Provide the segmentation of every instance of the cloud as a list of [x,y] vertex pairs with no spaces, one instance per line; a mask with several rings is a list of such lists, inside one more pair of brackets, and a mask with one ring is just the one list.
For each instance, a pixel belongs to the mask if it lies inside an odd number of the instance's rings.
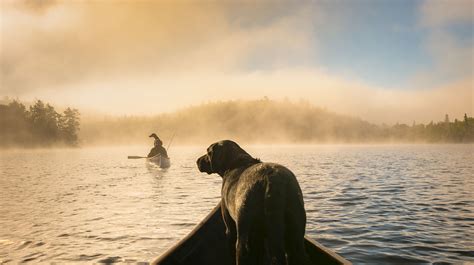
[[473,11],[474,5],[471,0],[426,0],[421,4],[420,9],[421,14],[420,21],[421,25],[428,27],[432,27],[445,26],[450,24],[463,23],[473,23],[474,21]]
[[332,111],[362,118],[372,122],[392,124],[398,122],[411,124],[413,120],[424,123],[441,120],[447,112],[452,118],[461,118],[465,113],[474,114],[471,80],[466,80],[433,88],[413,90],[375,88],[357,80],[346,80],[318,68],[282,68],[272,71],[261,71],[218,74],[214,71],[196,71],[183,75],[170,74],[140,79],[125,76],[115,81],[111,87],[108,83],[89,83],[68,87],[60,92],[44,93],[43,98],[56,102],[60,100],[64,104],[77,104],[81,101],[80,110],[92,105],[101,112],[125,115],[132,113],[146,115],[175,110],[183,107],[218,100],[257,99],[265,96],[274,99],[306,100],[316,105]]
[[426,49],[433,59],[433,65],[431,69],[427,69],[417,74],[416,79],[422,83],[453,82],[457,80],[468,79],[474,80],[473,72],[474,66],[474,16],[473,11],[474,5],[472,1],[468,0],[455,0],[451,1],[439,0],[427,0],[422,3],[419,10],[419,26],[428,32],[425,44]]
[[[184,73],[198,69],[213,69],[221,71],[228,71],[260,64],[271,67],[284,64],[290,60],[303,61],[311,51],[306,31],[308,15],[298,16],[306,10],[300,7],[284,12],[277,8],[257,5],[257,9],[267,12],[283,12],[279,17],[251,15],[242,19],[242,13],[234,10],[229,4],[213,4],[147,1],[148,2],[90,2],[79,4],[75,2],[55,2],[41,8],[41,13],[32,11],[30,5],[7,4],[2,10],[2,50],[0,54],[2,90],[14,90],[19,94],[39,91],[77,82],[112,79],[125,74],[142,76],[151,75],[159,75],[165,72],[179,72]],[[241,8],[250,9],[246,4]]]

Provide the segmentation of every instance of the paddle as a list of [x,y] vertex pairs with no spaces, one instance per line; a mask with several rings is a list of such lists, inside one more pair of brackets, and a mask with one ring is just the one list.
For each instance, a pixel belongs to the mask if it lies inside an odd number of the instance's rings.
[[147,158],[149,157],[135,156],[128,156],[128,159],[136,159]]

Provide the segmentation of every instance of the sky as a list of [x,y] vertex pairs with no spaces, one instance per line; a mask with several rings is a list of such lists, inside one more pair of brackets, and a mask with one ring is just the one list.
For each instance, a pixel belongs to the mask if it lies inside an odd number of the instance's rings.
[[415,0],[251,1],[122,1],[0,0],[0,95],[27,100],[42,99],[54,104],[75,106],[80,109],[120,115],[153,115],[211,101],[239,99],[258,99],[266,96],[273,99],[307,100],[315,105],[339,113],[358,117],[376,123],[443,121],[445,113],[461,119],[465,112],[473,117],[474,109],[474,3],[468,0]]

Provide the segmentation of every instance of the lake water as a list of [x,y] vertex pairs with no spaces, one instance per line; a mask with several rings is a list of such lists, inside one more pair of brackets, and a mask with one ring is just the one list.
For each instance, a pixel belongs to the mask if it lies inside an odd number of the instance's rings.
[[[72,263],[76,262],[99,263],[123,262],[128,263],[148,262],[162,253],[189,232],[219,201],[221,180],[219,176],[199,173],[194,162],[202,154],[207,146],[197,147],[171,147],[172,167],[167,170],[162,170],[141,160],[128,160],[126,155],[140,155],[148,152],[148,147],[89,148],[70,150],[5,151],[0,153],[0,264],[25,262],[40,263]],[[246,148],[252,155],[263,160],[281,163],[291,169],[297,176],[303,191],[307,216],[307,234],[356,264],[474,264],[474,145],[410,145],[342,146],[316,146],[253,146]]]

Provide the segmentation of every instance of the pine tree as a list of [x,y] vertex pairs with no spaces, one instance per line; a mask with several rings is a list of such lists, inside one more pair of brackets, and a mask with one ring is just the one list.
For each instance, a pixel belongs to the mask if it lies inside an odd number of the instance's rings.
[[78,144],[78,132],[80,128],[79,127],[80,123],[79,122],[79,115],[80,115],[77,109],[72,109],[68,107],[63,113],[60,124],[61,124],[62,138],[64,142],[68,145],[75,146]]

